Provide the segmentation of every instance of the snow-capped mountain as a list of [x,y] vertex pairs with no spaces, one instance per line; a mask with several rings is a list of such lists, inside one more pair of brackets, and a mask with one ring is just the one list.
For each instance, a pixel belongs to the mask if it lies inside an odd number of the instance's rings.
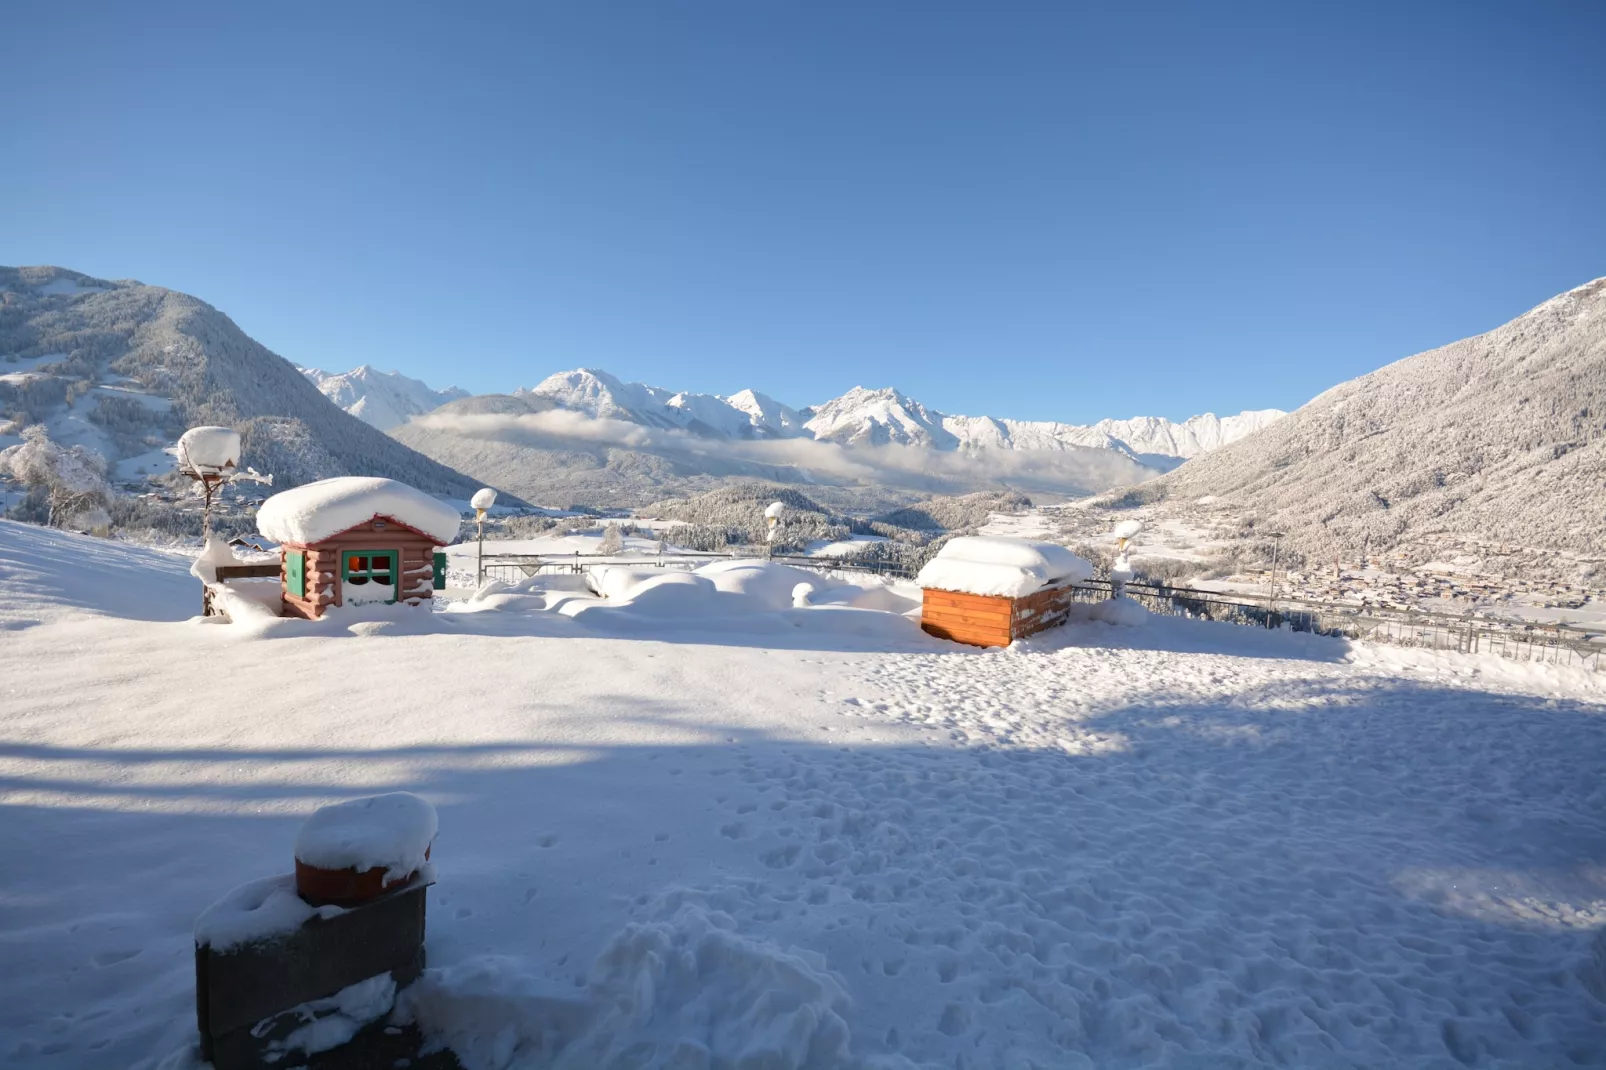
[[534,387],[514,392],[519,396],[544,398],[558,407],[597,418],[624,421],[649,427],[680,429],[707,436],[738,438],[805,438],[853,446],[912,446],[947,451],[1109,449],[1162,468],[1241,438],[1284,415],[1279,409],[1257,410],[1223,418],[1207,413],[1179,423],[1155,416],[1103,421],[1091,426],[946,414],[929,408],[897,390],[855,387],[841,396],[811,408],[796,410],[749,389],[727,396],[678,392],[639,383],[628,383],[600,370],[581,369],[552,375]]
[[1279,409],[1248,410],[1233,416],[1217,417],[1213,412],[1194,416],[1180,423],[1156,417],[1136,417],[1126,420],[1104,419],[1089,428],[1119,441],[1136,454],[1188,458],[1212,451],[1262,429],[1287,414]]
[[796,437],[802,434],[803,419],[798,412],[756,391],[744,390],[729,397],[667,390],[640,383],[627,383],[603,371],[588,368],[554,374],[532,388],[515,390],[515,396],[544,398],[561,408],[599,418],[635,423],[650,427],[685,430],[708,437],[749,438]]
[[348,413],[381,430],[388,431],[415,415],[431,411],[450,401],[469,396],[468,392],[455,387],[436,391],[421,381],[393,372],[381,372],[368,364],[347,372],[336,374],[298,366],[298,370],[316,385],[323,394]]

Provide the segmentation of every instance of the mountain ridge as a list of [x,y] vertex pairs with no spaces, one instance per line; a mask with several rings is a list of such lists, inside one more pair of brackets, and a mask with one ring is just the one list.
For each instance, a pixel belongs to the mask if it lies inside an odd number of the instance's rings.
[[24,425],[41,422],[62,445],[82,445],[108,459],[114,482],[139,482],[172,466],[163,452],[187,426],[222,423],[242,433],[243,463],[273,474],[279,487],[334,475],[367,474],[398,478],[431,492],[466,497],[477,486],[467,477],[417,453],[330,402],[296,367],[248,336],[223,312],[191,295],[129,279],[112,281],[54,266],[0,267],[0,448],[13,443]]
[[[896,389],[856,386],[842,395],[815,406],[793,408],[748,387],[730,395],[701,394],[624,381],[601,369],[581,368],[552,374],[532,387],[514,389],[511,396],[546,399],[558,407],[600,420],[614,420],[659,429],[678,429],[705,436],[739,439],[810,438],[850,445],[906,445],[948,450],[1095,448],[1120,451],[1160,471],[1266,426],[1285,413],[1278,409],[1250,410],[1222,418],[1206,412],[1179,422],[1160,417],[1102,420],[1092,425],[946,414],[929,408]],[[338,376],[303,368],[338,405],[386,431],[468,394],[453,388],[439,392],[397,373],[376,373],[366,366]],[[408,403],[397,403],[388,396],[394,382],[407,384]],[[434,395],[444,398],[436,406],[424,407]]]
[[1172,508],[1188,502],[1233,507],[1253,516],[1255,529],[1285,531],[1288,547],[1310,558],[1353,560],[1364,551],[1441,538],[1524,547],[1548,547],[1586,554],[1606,554],[1606,280],[1605,276],[1566,291],[1491,331],[1410,356],[1335,386],[1259,433],[1204,455],[1128,495]]

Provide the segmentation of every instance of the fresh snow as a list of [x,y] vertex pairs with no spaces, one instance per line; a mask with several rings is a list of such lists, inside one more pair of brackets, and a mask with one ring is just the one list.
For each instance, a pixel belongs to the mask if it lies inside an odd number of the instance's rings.
[[263,630],[195,622],[200,593],[182,558],[0,521],[0,949],[0,1061],[42,1070],[184,1064],[193,1045],[195,920],[232,887],[289,869],[297,827],[320,804],[409,790],[438,808],[426,973],[395,1009],[475,1068],[755,1065],[770,1067],[1606,1067],[1606,890],[1599,868],[1606,841],[1606,674],[1157,617],[1138,629],[1077,622],[1000,651],[980,652],[932,639],[899,614],[812,607],[750,612],[740,606],[773,598],[768,578],[695,620],[617,606],[556,576],[476,599],[449,589],[436,612],[383,607]]
[[409,792],[392,792],[329,805],[314,812],[302,827],[295,841],[295,859],[307,865],[322,869],[339,870],[351,868],[360,873],[377,868],[384,870],[389,879],[401,879],[422,868],[437,831],[437,812],[427,801]]
[[334,906],[312,907],[298,896],[294,874],[282,874],[249,881],[233,889],[202,911],[194,926],[195,942],[221,952],[243,944],[261,941],[293,932],[313,917],[332,917],[343,912],[343,908]]
[[462,520],[457,510],[432,496],[400,482],[384,478],[347,476],[325,479],[275,494],[263,503],[256,518],[260,533],[278,543],[312,544],[379,517],[387,517],[415,529],[445,545],[458,537]]
[[916,581],[920,587],[988,596],[1022,597],[1049,585],[1080,582],[1092,577],[1092,568],[1089,562],[1059,544],[992,535],[977,535],[954,538],[943,544],[936,555],[921,570]]
[[203,426],[189,429],[178,440],[175,455],[181,470],[209,475],[223,474],[237,466],[241,453],[241,436],[234,428],[215,426]]

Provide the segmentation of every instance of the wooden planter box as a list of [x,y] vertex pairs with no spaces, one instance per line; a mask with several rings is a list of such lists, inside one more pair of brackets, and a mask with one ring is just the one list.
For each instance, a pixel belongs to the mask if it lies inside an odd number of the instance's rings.
[[921,627],[930,634],[964,644],[986,647],[1003,647],[1018,639],[1064,623],[1075,600],[1075,588],[1069,585],[1045,588],[1022,597],[988,596],[924,588]]

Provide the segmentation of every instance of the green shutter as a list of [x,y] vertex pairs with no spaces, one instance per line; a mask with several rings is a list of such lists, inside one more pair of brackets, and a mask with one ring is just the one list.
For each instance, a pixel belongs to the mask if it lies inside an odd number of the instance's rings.
[[285,558],[285,577],[288,593],[299,598],[305,598],[305,557],[302,551],[287,551]]
[[433,589],[438,590],[444,589],[446,584],[446,553],[437,550],[433,555]]

